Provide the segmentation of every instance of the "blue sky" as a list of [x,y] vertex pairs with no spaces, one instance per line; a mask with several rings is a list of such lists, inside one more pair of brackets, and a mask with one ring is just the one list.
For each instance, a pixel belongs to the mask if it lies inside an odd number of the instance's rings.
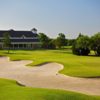
[[84,34],[86,34],[90,36],[97,32],[100,32],[100,0],[0,0],[0,30],[6,30],[10,29],[21,30],[30,30],[34,27],[38,29],[38,32],[43,32],[47,34],[48,36],[52,37],[56,37],[58,33],[63,33],[65,34],[67,38],[76,38],[77,36],[80,32]]

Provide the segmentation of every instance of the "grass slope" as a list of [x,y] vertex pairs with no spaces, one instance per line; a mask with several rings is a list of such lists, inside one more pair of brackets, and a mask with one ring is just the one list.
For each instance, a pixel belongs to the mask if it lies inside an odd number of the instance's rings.
[[45,89],[33,88],[18,86],[20,85],[16,84],[16,81],[4,79],[0,79],[0,100],[100,100],[100,99],[99,95],[98,97],[94,96],[90,96],[78,93],[65,91],[59,90]]
[[90,56],[79,56],[73,55],[70,49],[66,49],[68,50],[38,50],[30,51],[32,50],[28,51],[22,50],[9,51],[12,53],[10,54],[5,53],[8,52],[3,50],[0,51],[0,55],[4,55],[9,56],[11,60],[33,60],[33,63],[29,65],[36,65],[41,64],[47,62],[56,62],[60,63],[64,65],[64,69],[61,71],[59,72],[64,74],[67,75],[77,77],[100,77],[100,57]]

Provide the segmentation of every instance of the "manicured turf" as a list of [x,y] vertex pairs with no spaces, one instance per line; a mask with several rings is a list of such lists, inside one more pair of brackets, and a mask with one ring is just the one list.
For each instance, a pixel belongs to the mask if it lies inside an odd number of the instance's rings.
[[11,54],[7,54],[7,51],[1,50],[0,51],[0,55],[5,55],[9,56],[11,60],[33,60],[33,63],[29,65],[36,65],[41,64],[47,62],[56,62],[60,63],[64,65],[64,69],[61,71],[59,72],[70,76],[79,77],[100,77],[100,57],[90,56],[79,56],[73,55],[70,49],[66,49],[64,50],[36,50],[32,51],[20,50],[11,51],[10,50]]
[[32,88],[19,86],[16,82],[17,81],[8,80],[4,79],[0,79],[0,100],[100,100],[100,99],[99,95],[98,97],[94,96],[90,96],[78,93],[77,93],[66,91],[59,90],[45,89]]

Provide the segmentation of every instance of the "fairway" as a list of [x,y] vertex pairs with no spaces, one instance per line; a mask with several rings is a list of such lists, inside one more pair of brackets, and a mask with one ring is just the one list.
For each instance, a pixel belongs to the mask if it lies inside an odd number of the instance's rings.
[[71,50],[67,49],[69,50],[64,49],[66,50],[36,50],[32,51],[22,50],[16,50],[12,51],[11,49],[10,54],[7,54],[7,51],[1,50],[0,51],[0,55],[3,56],[9,56],[10,58],[10,60],[31,60],[34,62],[28,65],[31,65],[33,67],[35,65],[40,65],[44,63],[52,62],[56,62],[60,64],[64,65],[64,69],[59,72],[61,73],[69,76],[78,77],[89,77],[87,78],[92,77],[90,78],[100,77],[100,57],[90,56],[77,56],[72,54]]
[[[41,64],[50,62],[55,63],[55,62],[63,65],[64,67],[64,69],[60,70],[60,69],[56,71],[58,71],[62,74],[64,74],[68,76],[79,77],[81,77],[94,78],[95,81],[88,83],[87,79],[82,82],[82,84],[85,86],[83,83],[87,83],[86,87],[91,86],[92,86],[92,88],[90,88],[91,93],[90,93],[91,95],[92,91],[95,93],[92,89],[93,89],[93,86],[92,84],[96,85],[96,80],[99,81],[99,78],[95,80],[95,76],[96,77],[100,77],[100,57],[88,56],[79,56],[73,55],[70,49],[66,50],[34,50],[33,51],[29,50],[11,50],[9,55],[6,50],[0,50],[0,55],[2,56],[6,56],[10,57],[10,60],[18,61],[18,64],[20,61],[21,60],[32,60],[32,64],[31,61],[27,62],[24,63],[32,66],[31,68],[27,68],[31,66],[27,66],[26,68],[27,70],[31,70],[34,66],[35,64],[35,68],[38,68],[40,65],[45,66]],[[20,86],[14,81],[4,79],[0,79],[0,100],[39,100],[78,100],[99,100],[100,98],[100,96],[91,96],[73,92],[67,91],[57,90],[48,89],[32,88]],[[17,68],[18,72],[21,72],[22,68],[21,70],[16,67],[12,66],[9,65],[11,64],[7,64],[10,66],[7,67],[15,68]],[[80,86],[77,87],[76,90],[82,92],[80,91],[81,83]],[[9,68],[9,73],[13,73],[13,70],[11,72],[11,69]],[[26,75],[27,76],[29,75],[26,70],[25,76]],[[82,93],[88,94],[88,92],[83,91]],[[52,72],[52,66],[51,69],[46,68]],[[36,82],[39,82],[38,77],[34,78],[35,79],[37,78],[38,81]],[[68,85],[68,82],[65,82],[67,85],[65,86],[69,86]],[[18,79],[16,78],[10,78],[16,80]],[[63,89],[58,85],[59,89]],[[68,87],[69,88],[68,90],[72,90],[73,91],[74,89],[71,89]],[[2,59],[1,61],[1,65],[3,63]],[[21,78],[23,75],[19,74]],[[38,85],[35,87],[41,87],[36,83]],[[19,66],[18,65],[16,61],[16,66]],[[76,82],[78,82],[77,78],[76,77]],[[39,81],[42,82],[43,78]],[[23,63],[22,62],[21,65],[22,67],[23,65]],[[7,78],[11,77],[7,75]],[[46,73],[47,70],[43,71]],[[71,83],[71,81],[70,79],[69,83]],[[71,86],[73,86],[77,83],[73,83],[75,84]],[[14,64],[11,61],[12,65]],[[58,75],[57,75],[58,78],[60,76]],[[56,76],[53,76],[53,78],[56,77]],[[17,76],[16,72],[14,72]],[[74,78],[72,78],[73,80],[74,82]],[[57,79],[53,79],[53,81],[55,80]],[[98,85],[98,89],[99,91],[99,87]],[[97,91],[95,87],[94,89]],[[28,77],[26,78],[30,79]],[[35,86],[33,83],[32,84]],[[79,87],[79,90],[77,90],[78,89]],[[31,64],[27,64],[29,63]],[[45,85],[44,87],[46,87]],[[39,66],[36,66],[37,65]],[[19,67],[20,69],[20,66]],[[80,79],[79,80],[80,82]],[[29,82],[30,84],[30,81]],[[59,81],[58,82],[59,84]],[[51,83],[50,84],[51,86]],[[92,85],[89,85],[90,84]],[[66,89],[67,90],[67,87]]]
[[62,70],[63,68],[64,67],[60,64],[56,63],[49,63],[42,65],[41,65],[37,67],[28,67],[24,65],[31,63],[32,61],[23,60],[19,61],[9,61],[8,57],[0,57],[0,77],[3,78],[11,79],[15,80],[19,83],[26,86],[30,87],[41,88],[55,89],[68,90],[78,92],[90,95],[100,95],[100,81],[97,77],[97,79],[91,78],[90,79],[86,78],[82,78],[72,77],[58,73],[58,71]]

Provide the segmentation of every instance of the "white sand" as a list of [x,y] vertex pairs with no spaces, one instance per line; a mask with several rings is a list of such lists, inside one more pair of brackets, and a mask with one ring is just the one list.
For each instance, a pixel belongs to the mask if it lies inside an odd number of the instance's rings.
[[63,66],[61,64],[55,63],[50,63],[37,67],[26,67],[25,65],[32,62],[33,61],[24,61],[26,60],[20,61],[8,61],[10,60],[6,57],[0,57],[0,77],[3,78],[13,79],[24,85],[31,87],[45,88],[58,89],[67,90],[83,93],[93,95],[100,95],[100,78],[90,78],[92,79],[86,78],[77,78],[63,75],[58,73],[59,70],[63,69]]

